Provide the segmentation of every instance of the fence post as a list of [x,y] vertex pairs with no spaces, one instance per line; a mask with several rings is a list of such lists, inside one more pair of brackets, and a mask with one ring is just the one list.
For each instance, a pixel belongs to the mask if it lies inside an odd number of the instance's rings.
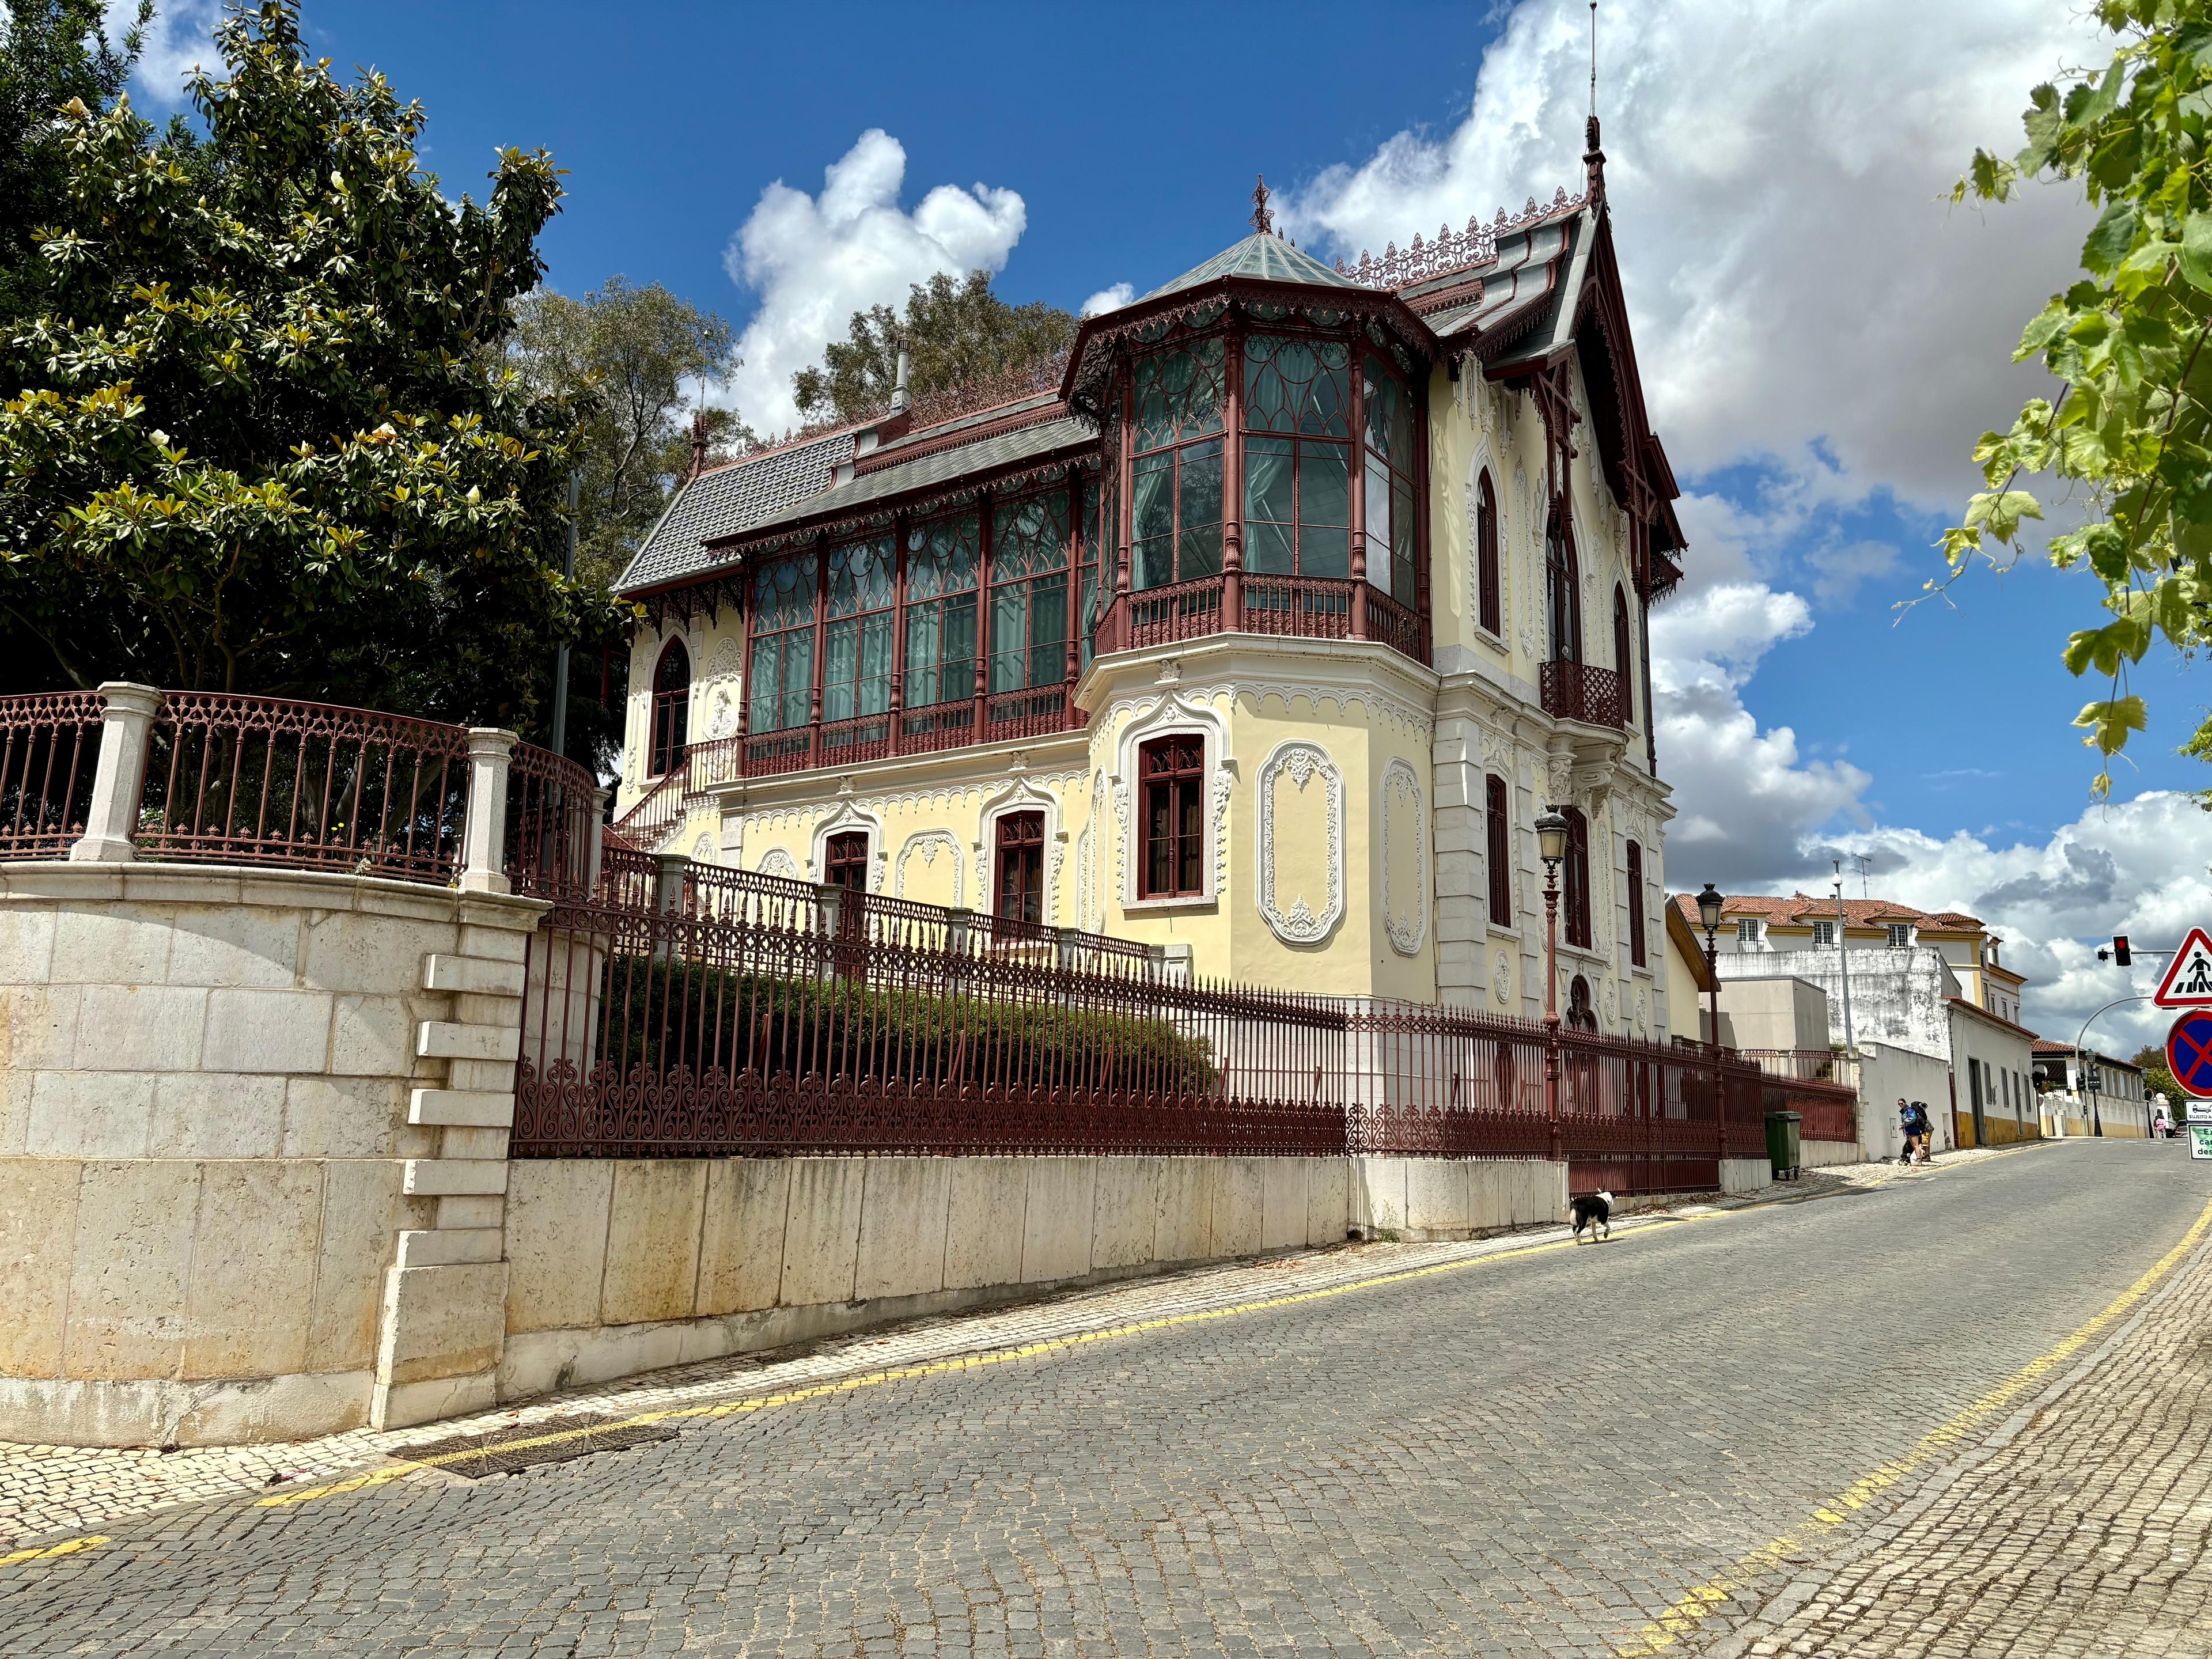
[[471,727],[467,732],[470,769],[464,832],[464,860],[459,885],[463,891],[507,894],[514,890],[505,868],[505,843],[509,773],[512,752],[520,738],[515,732],[500,728]]
[[1078,930],[1065,927],[1054,928],[1054,967],[1058,972],[1071,973],[1076,971],[1078,947],[1075,937]]
[[684,907],[684,892],[690,862],[689,856],[679,851],[653,854],[655,870],[654,909],[664,914],[681,914]]
[[956,958],[964,958],[969,951],[975,911],[968,908],[955,907],[946,909],[946,934],[945,949],[948,955]]
[[150,726],[162,700],[159,689],[124,682],[106,682],[98,688],[104,701],[100,739],[84,834],[69,848],[68,859],[73,861],[128,862],[135,858],[134,832],[137,829],[150,745]]
[[592,789],[586,834],[585,897],[590,898],[597,896],[602,874],[604,839],[608,821],[607,808],[611,790],[605,786]]

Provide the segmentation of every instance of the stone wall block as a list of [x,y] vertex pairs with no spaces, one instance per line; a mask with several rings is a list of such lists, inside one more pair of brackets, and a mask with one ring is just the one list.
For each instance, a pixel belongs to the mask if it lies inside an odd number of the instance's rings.
[[118,1158],[144,1158],[149,1152],[153,1116],[155,1079],[146,1075],[74,1071],[39,1072],[33,1075],[25,1149],[33,1156]]
[[484,958],[447,953],[429,955],[426,963],[422,988],[434,991],[520,998],[523,992],[525,976],[522,963],[517,960]]
[[428,1196],[503,1194],[507,1190],[511,1166],[503,1160],[470,1160],[418,1158],[404,1160],[403,1191],[410,1195]]
[[1419,1232],[1462,1231],[1470,1226],[1468,1182],[1468,1160],[1420,1158],[1406,1160],[1405,1225]]
[[0,985],[37,985],[49,981],[57,930],[57,918],[54,911],[46,909],[13,908],[0,911]]
[[1349,1170],[1347,1160],[1339,1156],[1310,1159],[1306,1243],[1312,1247],[1343,1243],[1346,1236],[1349,1210]]
[[787,1224],[792,1160],[779,1158],[710,1159],[698,1279],[697,1313],[712,1316],[774,1307],[779,1292]]
[[311,913],[305,921],[300,981],[309,988],[362,994],[404,995],[422,989],[422,963],[431,951],[450,948],[457,930],[449,923],[325,909]]
[[954,1158],[950,1191],[945,1253],[945,1287],[951,1290],[1018,1283],[1022,1271],[1022,1246],[1029,1188],[1024,1159],[1004,1157]]
[[321,1228],[322,1169],[314,1164],[261,1159],[209,1162],[204,1166],[185,1307],[182,1375],[186,1378],[279,1376],[305,1370],[310,1308]]
[[418,1088],[411,1091],[406,1121],[412,1124],[511,1128],[516,1100],[512,1093],[481,1091],[445,1090]]
[[1156,1230],[1155,1210],[1158,1190],[1159,1158],[1146,1156],[1104,1157],[1097,1160],[1090,1259],[1093,1270],[1139,1265],[1151,1260]]
[[69,1069],[74,1067],[82,988],[72,986],[0,988],[0,1067],[20,1073],[40,1069]]
[[479,1161],[507,1159],[511,1132],[505,1127],[454,1126],[443,1128],[438,1153],[441,1158]]
[[464,923],[459,933],[459,953],[471,957],[519,963],[524,963],[534,924],[534,915],[524,918],[531,925],[519,926],[511,924],[496,927]]
[[280,1150],[285,1157],[332,1158],[392,1157],[398,1152],[397,1133],[404,1115],[406,1085],[388,1077],[331,1078],[296,1076],[284,1080],[284,1115]]
[[206,1069],[246,1073],[323,1073],[328,1059],[332,997],[319,991],[216,990],[208,994]]
[[341,994],[334,999],[329,1069],[334,1076],[406,1077],[411,1071],[410,1040],[416,1022],[410,1000],[398,996]]
[[1164,1158],[1158,1170],[1152,1260],[1166,1264],[1202,1260],[1208,1253],[1211,1234],[1211,1205],[1214,1189],[1206,1172],[1212,1159],[1190,1157]]
[[[203,1030],[212,1024],[210,992],[198,988],[123,982],[85,985],[81,988],[75,1064],[79,1070],[149,1072],[192,1071],[203,1066]],[[264,1067],[234,1066],[211,1055],[205,1061],[210,1070],[259,1070]],[[318,1048],[313,1063],[319,1068],[322,1054]]]
[[[210,988],[290,988],[295,983],[300,965],[301,921],[297,911],[241,906],[227,908],[187,908],[175,913],[165,974],[168,983]],[[155,926],[150,915],[145,926]]]
[[61,1158],[0,1158],[0,1376],[49,1379],[61,1374],[67,1303],[77,1216],[80,1163]]
[[1081,1276],[1090,1271],[1097,1161],[1091,1158],[1030,1158],[1024,1218],[1020,1278],[1023,1282],[1038,1283]]
[[855,1277],[855,1297],[862,1300],[933,1292],[943,1289],[951,1179],[949,1160],[934,1157],[888,1157],[867,1158]]
[[392,1263],[392,1239],[403,1223],[400,1165],[388,1160],[335,1158],[322,1164],[323,1188],[317,1271],[308,1318],[305,1369],[313,1371],[366,1371],[375,1363],[380,1299],[386,1272]]
[[155,1158],[269,1158],[281,1154],[288,1079],[279,1077],[198,1073],[166,1074],[152,1079],[154,1095],[148,1149]]
[[1317,1160],[1292,1157],[1274,1157],[1261,1159],[1262,1203],[1261,1249],[1267,1250],[1297,1249],[1305,1244],[1308,1213],[1308,1181],[1310,1166]]
[[33,1090],[37,1073],[0,1070],[0,1158],[21,1157],[27,1152]]
[[506,1219],[507,1257],[512,1267],[506,1317],[508,1329],[520,1331],[590,1326],[599,1320],[616,1164],[607,1160],[520,1160],[512,1166]]
[[161,984],[165,979],[172,932],[162,912],[143,913],[136,905],[112,902],[70,906],[59,913],[49,970],[52,982],[118,987]]
[[174,1376],[182,1361],[186,1295],[202,1165],[188,1161],[88,1162],[79,1189],[64,1358],[64,1370],[72,1377],[104,1380]]
[[707,1161],[702,1159],[617,1160],[606,1246],[599,1322],[611,1325],[689,1318],[694,1311],[707,1176]]
[[416,1051],[422,1057],[513,1063],[520,1055],[520,1033],[518,1029],[498,1029],[442,1021],[424,1021],[419,1028]]
[[788,1306],[848,1302],[854,1297],[859,1231],[867,1159],[827,1157],[794,1159],[778,1303]]
[[1261,1249],[1264,1193],[1261,1160],[1248,1158],[1209,1159],[1209,1173],[1212,1188],[1209,1254],[1217,1257],[1256,1254]]
[[379,1387],[467,1376],[495,1371],[503,1343],[507,1264],[503,1262],[393,1269],[387,1274],[378,1359]]

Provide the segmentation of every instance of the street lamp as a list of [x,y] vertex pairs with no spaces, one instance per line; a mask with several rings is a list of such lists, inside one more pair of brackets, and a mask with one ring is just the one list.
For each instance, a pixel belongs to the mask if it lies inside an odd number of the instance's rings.
[[1546,866],[1546,939],[1544,1023],[1546,1030],[1546,1095],[1552,1161],[1560,1162],[1561,1146],[1559,1091],[1559,1069],[1556,960],[1559,866],[1565,855],[1569,832],[1568,820],[1554,808],[1538,817],[1535,825],[1540,856]]
[[1717,1049],[1719,1036],[1716,933],[1722,924],[1724,898],[1709,881],[1697,897],[1696,903],[1705,939],[1705,957],[1709,972],[1709,991],[1711,1012],[1711,1042]]

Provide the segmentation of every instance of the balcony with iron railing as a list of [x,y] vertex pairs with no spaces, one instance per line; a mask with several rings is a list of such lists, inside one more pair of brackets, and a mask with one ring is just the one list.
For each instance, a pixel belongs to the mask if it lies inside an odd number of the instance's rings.
[[1246,633],[1286,638],[1373,640],[1425,666],[1431,660],[1425,617],[1364,580],[1294,576],[1232,571],[1127,594],[1115,600],[1099,626],[1098,651],[1141,649],[1223,634]]
[[1619,672],[1568,659],[1554,659],[1540,665],[1540,699],[1545,713],[1553,718],[1614,730],[1625,730],[1627,723],[1627,680]]

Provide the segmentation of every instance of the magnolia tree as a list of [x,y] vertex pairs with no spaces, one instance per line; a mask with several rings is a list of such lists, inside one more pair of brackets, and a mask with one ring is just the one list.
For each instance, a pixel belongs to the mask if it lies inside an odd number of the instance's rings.
[[[2030,93],[2026,147],[2009,161],[1978,150],[1954,199],[2009,200],[2026,178],[2075,179],[2101,212],[2081,249],[2082,276],[2028,323],[2014,358],[2039,357],[2062,386],[2056,396],[2028,401],[2009,431],[1985,433],[1975,452],[1987,485],[1942,544],[1954,575],[1978,555],[2000,559],[2019,553],[2023,521],[2044,516],[2032,478],[2056,477],[2084,514],[2081,526],[2050,538],[2049,556],[2060,568],[2085,570],[2100,586],[2109,620],[2072,634],[2063,654],[2067,667],[2104,685],[2075,720],[2106,763],[2095,787],[2109,791],[2109,761],[2146,722],[2145,702],[2128,687],[2128,672],[2160,640],[2187,655],[2212,636],[2212,353],[2204,349],[2212,319],[2212,0],[2097,0],[2089,11],[2120,40],[2108,66]],[[2212,719],[2206,720],[2184,751],[2212,760]]]
[[318,696],[441,717],[526,724],[561,640],[605,637],[617,624],[611,600],[559,576],[564,489],[579,416],[568,399],[525,383],[507,363],[514,305],[542,276],[537,239],[562,194],[545,153],[501,152],[485,200],[448,200],[415,154],[424,115],[372,73],[347,86],[303,54],[294,5],[270,3],[216,29],[224,71],[189,83],[204,131],[156,133],[123,101],[103,115],[75,100],[58,112],[66,191],[53,222],[39,228],[29,291],[0,362],[0,606],[80,685],[119,677],[171,686]]

